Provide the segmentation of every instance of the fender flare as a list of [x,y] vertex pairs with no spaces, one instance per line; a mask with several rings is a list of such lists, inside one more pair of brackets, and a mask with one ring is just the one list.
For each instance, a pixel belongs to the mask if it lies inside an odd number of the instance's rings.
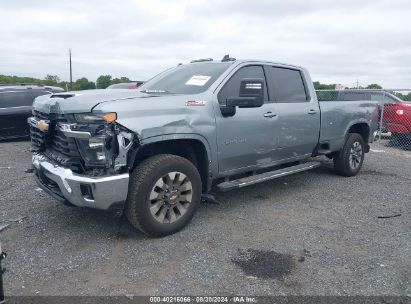
[[[344,131],[344,138],[346,139],[348,135],[348,132],[354,125],[359,124],[366,124],[371,132],[370,122],[366,119],[362,118],[358,119],[357,119],[350,122],[347,127]],[[367,140],[368,142],[368,139]]]
[[205,149],[207,155],[208,167],[208,175],[207,177],[209,181],[209,186],[213,175],[215,177],[218,173],[218,163],[216,158],[218,154],[213,153],[209,142],[205,137],[199,134],[185,133],[177,133],[175,134],[170,134],[160,135],[144,138],[139,138],[139,148],[135,150],[136,154],[140,147],[143,147],[150,144],[166,141],[185,139],[188,140],[194,140],[198,141],[202,143]]

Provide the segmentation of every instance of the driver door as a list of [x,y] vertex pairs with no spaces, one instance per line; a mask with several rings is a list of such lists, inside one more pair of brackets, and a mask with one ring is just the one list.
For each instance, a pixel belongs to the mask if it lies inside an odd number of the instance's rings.
[[[270,164],[273,162],[272,155],[278,141],[277,133],[272,126],[276,119],[274,103],[267,103],[268,99],[267,82],[265,81],[264,103],[261,107],[253,108],[236,108],[236,113],[230,117],[224,117],[221,113],[220,108],[216,107],[216,114],[217,137],[219,173],[244,171]],[[223,104],[227,98],[239,96],[240,86],[241,80],[245,78],[258,78],[266,80],[263,66],[259,65],[249,65],[238,68],[234,73],[219,91],[218,96],[219,103]]]

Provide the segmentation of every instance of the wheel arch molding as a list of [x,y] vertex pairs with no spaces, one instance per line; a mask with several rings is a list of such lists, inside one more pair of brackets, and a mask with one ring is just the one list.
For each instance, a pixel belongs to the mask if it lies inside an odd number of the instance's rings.
[[183,157],[187,159],[195,165],[200,174],[202,180],[203,192],[208,192],[211,186],[211,180],[216,169],[214,165],[215,163],[212,158],[211,150],[208,141],[203,136],[195,134],[172,134],[168,135],[164,135],[147,138],[140,141],[140,145],[130,160],[129,168],[132,170],[143,160],[155,155],[167,153]]

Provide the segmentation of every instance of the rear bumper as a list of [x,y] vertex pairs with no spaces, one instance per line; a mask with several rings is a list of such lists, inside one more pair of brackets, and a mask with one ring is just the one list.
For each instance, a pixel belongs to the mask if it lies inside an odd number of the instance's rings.
[[411,129],[410,131],[406,126],[402,124],[390,123],[386,123],[387,125],[388,130],[393,133],[399,133],[406,134],[411,133]]
[[75,206],[92,208],[106,210],[123,208],[127,197],[129,178],[129,174],[123,174],[100,177],[94,177],[75,174],[70,170],[57,165],[41,154],[34,154],[32,158],[32,162],[35,169],[37,182],[42,189],[58,200],[67,201]]

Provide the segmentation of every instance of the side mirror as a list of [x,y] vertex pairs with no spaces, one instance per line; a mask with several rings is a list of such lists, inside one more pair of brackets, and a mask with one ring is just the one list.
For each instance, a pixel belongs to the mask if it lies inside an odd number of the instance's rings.
[[226,104],[221,106],[221,111],[224,116],[232,116],[236,113],[235,109],[236,107],[243,108],[248,108],[261,107],[264,102],[264,79],[258,78],[246,78],[241,80],[240,86],[239,97],[230,97],[226,99]]

